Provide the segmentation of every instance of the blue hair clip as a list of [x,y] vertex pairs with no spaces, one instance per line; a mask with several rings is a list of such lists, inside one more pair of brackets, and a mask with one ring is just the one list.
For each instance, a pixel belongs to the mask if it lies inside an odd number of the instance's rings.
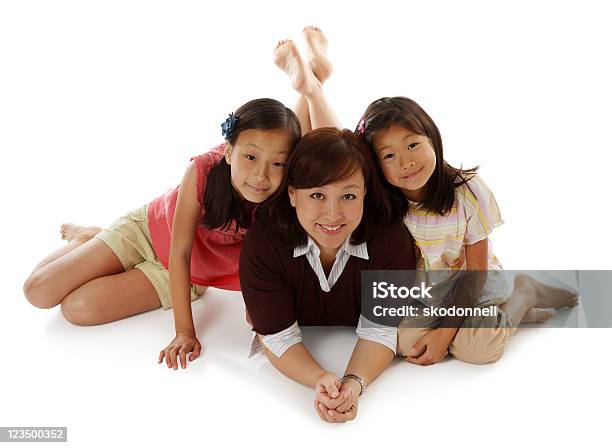
[[229,140],[231,137],[239,120],[240,119],[233,114],[235,113],[230,113],[228,118],[221,125],[222,135],[226,138],[224,139]]

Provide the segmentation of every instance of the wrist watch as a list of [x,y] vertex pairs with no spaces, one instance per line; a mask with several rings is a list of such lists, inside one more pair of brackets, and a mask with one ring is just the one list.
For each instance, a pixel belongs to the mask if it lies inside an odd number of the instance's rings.
[[339,382],[344,383],[347,381],[352,379],[353,380],[357,381],[360,385],[361,388],[359,396],[361,396],[363,393],[365,389],[365,384],[362,378],[354,374],[347,374],[341,378]]

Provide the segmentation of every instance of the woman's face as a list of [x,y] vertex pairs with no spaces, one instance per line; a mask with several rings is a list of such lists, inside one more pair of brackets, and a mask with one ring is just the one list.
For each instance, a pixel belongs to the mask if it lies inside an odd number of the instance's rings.
[[307,189],[288,188],[291,205],[295,207],[298,220],[302,227],[313,239],[324,253],[335,253],[358,226],[362,220],[365,192],[365,182],[362,170],[358,170],[349,177],[325,186]]
[[425,136],[413,133],[403,127],[393,124],[386,130],[379,133],[374,139],[373,144],[377,158],[384,176],[389,183],[401,189],[408,198],[414,201],[420,202],[424,200],[425,185],[434,172],[436,165],[436,156],[435,151],[429,139]]
[[255,203],[261,203],[276,191],[282,183],[285,163],[290,151],[290,140],[288,132],[282,129],[267,130],[249,129],[241,132],[233,146],[229,147],[225,155],[226,161],[231,167],[231,182],[234,189],[239,193],[242,198]]

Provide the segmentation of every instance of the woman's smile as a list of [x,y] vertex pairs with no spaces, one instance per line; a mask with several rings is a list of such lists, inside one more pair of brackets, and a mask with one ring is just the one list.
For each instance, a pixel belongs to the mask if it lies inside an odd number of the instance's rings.
[[337,181],[318,187],[297,189],[292,187],[288,189],[291,204],[295,209],[298,221],[307,234],[311,236],[322,251],[336,251],[360,224],[363,213],[363,202],[365,195],[365,180],[362,172],[358,170],[349,176]]
[[334,225],[328,225],[324,224],[316,223],[317,228],[323,233],[327,235],[333,236],[337,235],[341,233],[345,225],[344,224]]

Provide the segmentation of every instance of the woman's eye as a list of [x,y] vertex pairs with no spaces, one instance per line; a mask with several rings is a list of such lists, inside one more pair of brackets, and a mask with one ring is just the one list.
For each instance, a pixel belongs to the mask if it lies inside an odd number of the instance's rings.
[[246,157],[245,158],[252,161],[255,160],[255,156],[248,154],[244,156]]
[[273,166],[278,167],[285,167],[285,163],[281,162],[275,162],[274,161]]
[[352,194],[345,194],[343,197],[343,199],[351,200],[356,199],[356,195]]
[[410,149],[411,150],[416,148],[418,144],[419,143],[413,143],[409,145],[408,144],[408,149]]
[[394,156],[394,154],[390,153],[383,155],[383,160],[387,160],[393,158]]
[[321,193],[315,193],[311,194],[311,196],[314,200],[315,199],[319,200],[324,198],[323,194]]

